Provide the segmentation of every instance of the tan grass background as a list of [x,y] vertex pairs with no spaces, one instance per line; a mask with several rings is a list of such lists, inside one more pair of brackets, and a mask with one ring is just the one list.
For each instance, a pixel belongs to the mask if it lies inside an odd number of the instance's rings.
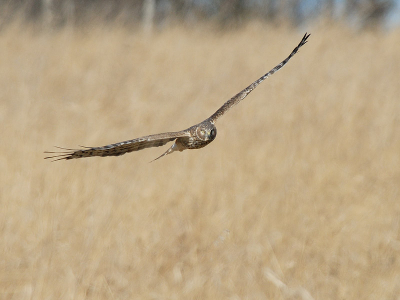
[[248,98],[218,121],[218,138],[204,149],[175,153],[153,163],[147,163],[166,149],[156,148],[113,158],[94,158],[53,163],[43,160],[43,150],[51,150],[53,145],[72,147],[79,145],[98,146],[159,132],[183,129],[206,118],[228,99],[286,57],[305,33],[253,24],[237,31],[215,32],[209,28],[191,29],[173,28],[148,36],[116,26],[58,30],[51,32],[36,31],[21,25],[11,26],[0,33],[0,117],[1,131],[0,154],[0,299],[400,299],[400,37],[399,33],[353,32],[340,27],[315,26],[308,43],[286,67],[262,84]]

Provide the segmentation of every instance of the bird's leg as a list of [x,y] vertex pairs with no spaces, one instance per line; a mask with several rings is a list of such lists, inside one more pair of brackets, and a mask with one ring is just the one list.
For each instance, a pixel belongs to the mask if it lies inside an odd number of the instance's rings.
[[155,159],[150,162],[152,162],[159,159],[160,158],[169,154],[170,154],[175,151],[183,151],[183,149],[176,144],[176,142],[174,142],[174,144],[165,152],[161,155]]

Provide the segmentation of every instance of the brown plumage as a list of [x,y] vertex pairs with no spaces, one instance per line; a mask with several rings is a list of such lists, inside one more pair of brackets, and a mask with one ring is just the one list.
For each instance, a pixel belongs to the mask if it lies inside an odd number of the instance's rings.
[[170,132],[151,135],[138,138],[122,142],[99,147],[82,147],[85,149],[71,149],[56,147],[66,151],[54,152],[50,152],[46,151],[45,153],[56,154],[44,158],[49,159],[55,158],[55,160],[70,159],[97,156],[117,156],[134,151],[138,151],[146,148],[163,146],[169,142],[175,141],[173,145],[165,152],[155,160],[176,151],[182,151],[188,149],[198,149],[204,147],[215,139],[217,131],[215,125],[216,121],[223,115],[233,106],[237,104],[242,100],[264,80],[279,70],[298,52],[299,48],[305,44],[310,34],[306,33],[299,44],[291,53],[288,57],[275,67],[226,102],[212,115],[201,123],[192,126],[187,129],[177,132]]

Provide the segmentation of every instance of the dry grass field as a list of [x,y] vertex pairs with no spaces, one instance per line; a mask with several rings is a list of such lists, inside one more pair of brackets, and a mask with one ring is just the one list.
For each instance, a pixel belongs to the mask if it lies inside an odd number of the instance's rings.
[[215,141],[203,149],[174,153],[155,162],[148,163],[169,147],[154,148],[118,157],[84,159],[51,163],[44,159],[43,151],[53,149],[53,145],[72,147],[79,145],[99,146],[159,132],[181,130],[208,117],[228,99],[285,58],[300,40],[304,32],[253,24],[235,31],[217,32],[205,27],[198,29],[173,28],[148,36],[116,26],[99,26],[43,32],[20,25],[10,26],[0,32],[0,117],[1,131],[0,154],[0,299],[400,299],[400,33],[354,32],[341,27],[317,26],[308,29],[312,34],[307,44],[285,67],[262,84],[218,122],[218,135]]

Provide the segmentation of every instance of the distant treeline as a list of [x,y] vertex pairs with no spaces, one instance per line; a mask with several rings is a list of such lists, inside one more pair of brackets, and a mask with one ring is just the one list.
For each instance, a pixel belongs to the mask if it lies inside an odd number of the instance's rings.
[[123,24],[132,25],[140,25],[150,29],[155,27],[161,28],[172,22],[178,22],[188,24],[194,24],[204,21],[213,21],[222,26],[234,26],[251,19],[257,19],[272,23],[287,22],[294,26],[298,26],[316,18],[324,17],[331,20],[348,22],[360,28],[381,26],[395,4],[396,0],[12,0],[0,0],[0,7],[1,21],[3,25],[17,17],[21,17],[28,22],[40,22],[49,26],[63,26],[69,24],[73,25],[80,24],[96,19],[103,21],[117,21]]

